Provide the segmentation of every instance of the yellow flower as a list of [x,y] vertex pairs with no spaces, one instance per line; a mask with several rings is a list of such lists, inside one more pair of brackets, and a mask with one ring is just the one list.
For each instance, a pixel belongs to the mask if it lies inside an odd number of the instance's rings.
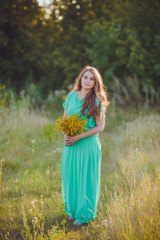
[[87,120],[81,117],[81,115],[75,114],[71,114],[68,118],[65,116],[61,116],[56,120],[57,122],[55,124],[55,129],[59,131],[64,132],[69,136],[74,136],[80,133],[84,133],[84,129],[86,129]]
[[6,102],[7,98],[7,93],[5,91],[5,85],[1,83],[0,84],[0,107],[4,107],[6,105],[7,101]]
[[62,97],[64,101],[66,100],[66,96],[65,95]]
[[4,90],[5,89],[5,85],[0,83],[0,90]]

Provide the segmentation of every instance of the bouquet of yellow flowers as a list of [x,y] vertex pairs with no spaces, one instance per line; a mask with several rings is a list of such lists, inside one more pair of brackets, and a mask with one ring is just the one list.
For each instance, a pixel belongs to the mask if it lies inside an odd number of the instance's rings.
[[74,136],[81,133],[84,133],[84,129],[88,129],[86,128],[87,124],[87,120],[81,117],[80,115],[76,114],[72,114],[68,117],[64,116],[60,116],[56,121],[58,122],[56,123],[55,124],[55,129],[62,132],[66,133],[69,136]]

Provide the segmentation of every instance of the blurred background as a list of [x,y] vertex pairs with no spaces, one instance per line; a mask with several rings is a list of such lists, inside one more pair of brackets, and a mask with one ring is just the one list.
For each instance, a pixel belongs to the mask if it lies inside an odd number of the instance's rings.
[[140,106],[154,107],[159,103],[160,97],[160,0],[133,1],[129,0],[64,0],[2,0],[0,10],[0,101],[1,105],[8,104],[13,97],[17,100],[28,97],[30,104],[34,107],[39,107],[46,108],[50,106],[54,103],[56,97],[60,95],[60,99],[67,94],[76,77],[84,66],[89,64],[99,69],[109,93],[109,98],[120,106],[124,107],[142,105]]

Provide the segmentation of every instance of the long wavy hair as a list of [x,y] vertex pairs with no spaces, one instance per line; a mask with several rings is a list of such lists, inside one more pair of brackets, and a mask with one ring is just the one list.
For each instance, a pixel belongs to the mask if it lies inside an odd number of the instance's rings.
[[[81,80],[83,76],[86,71],[90,71],[93,74],[94,78],[94,82],[95,82],[93,87],[90,91],[85,97],[85,100],[83,104],[80,113],[81,111],[82,115],[86,115],[85,110],[86,108],[88,111],[88,118],[92,117],[95,118],[95,116],[100,116],[100,109],[102,104],[104,107],[105,112],[107,108],[110,103],[107,99],[107,88],[103,85],[103,81],[101,76],[98,70],[94,67],[88,65],[83,68],[83,69],[79,74],[76,79],[73,87],[70,92],[79,91],[82,89]],[[97,107],[95,98],[97,97],[99,101],[99,105]]]

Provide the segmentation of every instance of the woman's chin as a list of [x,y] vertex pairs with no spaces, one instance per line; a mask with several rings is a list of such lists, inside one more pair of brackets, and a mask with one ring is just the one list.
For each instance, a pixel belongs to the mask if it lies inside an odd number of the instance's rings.
[[89,86],[84,86],[82,87],[86,90],[90,90],[93,89]]

